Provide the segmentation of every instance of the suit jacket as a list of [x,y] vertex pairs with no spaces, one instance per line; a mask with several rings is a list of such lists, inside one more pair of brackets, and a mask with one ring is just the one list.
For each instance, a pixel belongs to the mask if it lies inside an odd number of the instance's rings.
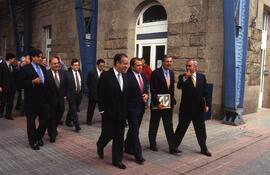
[[162,67],[160,67],[152,72],[150,81],[151,99],[151,107],[154,107],[160,104],[159,103],[157,96],[159,94],[170,94],[171,98],[171,106],[173,109],[173,107],[176,103],[176,101],[174,97],[174,72],[171,70],[169,70],[170,76],[170,87],[168,88]]
[[[136,78],[132,70],[130,70],[127,72],[128,86],[128,111],[131,112],[137,112],[139,111],[144,112],[145,108],[145,102],[143,101],[142,94],[140,87]],[[148,94],[147,81],[145,74],[142,73],[141,75],[144,87],[143,88],[143,93]]]
[[203,108],[205,103],[208,106],[207,92],[207,85],[205,75],[202,74],[197,72],[196,75],[196,87],[194,87],[191,77],[189,77],[186,81],[182,80],[184,75],[180,75],[178,79],[177,89],[182,89],[182,94],[180,108],[180,112],[178,112],[182,115],[187,115],[191,116],[204,114],[203,113]]
[[14,91],[16,88],[16,82],[17,70],[15,66],[11,65],[12,67],[12,72],[10,72],[10,70],[5,61],[2,61],[0,64],[0,87],[2,87],[3,92],[12,91]]
[[97,101],[98,99],[98,82],[99,80],[98,75],[96,67],[95,69],[91,71],[88,73],[87,82],[88,92],[88,96],[90,101]]
[[125,74],[122,74],[123,80],[123,91],[121,91],[120,86],[118,82],[117,77],[115,76],[113,68],[110,69],[110,70],[103,73],[101,75],[98,86],[98,99],[99,111],[104,111],[102,120],[126,120],[127,114],[127,78]]
[[[74,78],[72,70],[71,69],[67,71],[66,74],[66,90],[67,96],[71,97],[74,96],[75,96],[76,92],[76,86],[75,82],[76,83]],[[78,93],[82,94],[82,89],[83,85],[82,85],[83,83],[82,76],[80,71],[78,71],[81,78],[81,91]]]
[[32,80],[38,77],[38,75],[35,70],[32,64],[31,63],[22,67],[21,66],[20,75],[20,80],[21,86],[24,90],[25,99],[24,105],[25,103],[25,111],[27,112],[35,110],[35,106],[43,105],[48,103],[48,93],[46,89],[47,79],[47,72],[46,68],[40,65],[40,67],[43,73],[44,77],[44,84],[42,83],[38,85],[36,85],[32,84]]
[[50,105],[55,106],[59,105],[64,106],[64,98],[66,95],[66,76],[64,71],[60,70],[58,72],[59,77],[60,81],[60,83],[59,88],[57,88],[52,71],[50,68],[49,70],[47,70],[48,77],[47,82],[47,86],[46,86],[48,90],[49,98]]

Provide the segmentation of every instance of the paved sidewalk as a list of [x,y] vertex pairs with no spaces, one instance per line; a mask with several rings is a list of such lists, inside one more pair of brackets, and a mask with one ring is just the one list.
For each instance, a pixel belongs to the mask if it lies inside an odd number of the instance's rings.
[[[221,124],[220,121],[211,120],[206,123],[208,137],[207,141],[209,149],[213,155],[211,158],[199,154],[199,149],[193,128],[194,127],[190,127],[186,135],[180,148],[184,152],[179,156],[175,156],[168,153],[168,148],[161,120],[157,141],[159,152],[153,152],[148,149],[148,140],[149,112],[146,113],[140,131],[140,136],[143,149],[143,154],[146,160],[145,165],[138,165],[130,155],[124,155],[124,162],[127,166],[127,170],[121,170],[111,165],[111,143],[105,148],[105,159],[101,160],[97,157],[95,144],[100,133],[100,118],[97,112],[92,126],[85,125],[85,110],[80,111],[80,118],[82,129],[80,133],[76,133],[70,128],[63,126],[59,127],[59,135],[55,143],[50,143],[47,134],[44,139],[45,145],[38,151],[33,151],[28,145],[26,133],[26,124],[25,117],[16,116],[14,121],[10,121],[5,119],[0,119],[0,174],[7,175],[11,174],[22,175],[50,175],[54,174],[61,175],[76,175],[93,174],[102,175],[111,174],[118,175],[122,174],[135,175],[166,175],[187,174],[194,175],[211,174],[215,175],[222,174],[239,175],[270,174],[270,109],[263,109],[257,113],[244,116],[247,124],[240,126],[230,126]],[[174,115],[174,128],[177,124],[177,114]]]

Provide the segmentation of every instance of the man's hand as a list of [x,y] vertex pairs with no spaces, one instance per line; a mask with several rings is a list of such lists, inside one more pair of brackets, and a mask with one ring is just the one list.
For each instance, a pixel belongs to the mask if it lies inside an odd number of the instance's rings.
[[185,73],[185,75],[187,78],[192,76],[191,72],[189,71],[191,70],[187,70]]
[[208,112],[209,108],[210,107],[206,106],[205,105],[204,112]]
[[0,87],[0,92],[2,92],[2,87]]
[[35,85],[37,85],[41,84],[41,79],[38,77],[33,80],[32,79],[32,83]]
[[143,94],[142,97],[144,102],[146,103],[149,97],[147,94]]
[[162,110],[164,106],[161,102],[157,107],[158,107],[159,110]]

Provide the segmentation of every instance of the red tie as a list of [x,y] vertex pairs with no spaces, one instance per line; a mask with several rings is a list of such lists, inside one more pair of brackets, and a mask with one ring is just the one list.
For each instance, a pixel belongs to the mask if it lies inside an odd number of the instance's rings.
[[138,74],[139,82],[140,89],[142,94],[143,94],[143,88],[144,90],[143,85],[143,84],[142,80],[140,76],[140,74]]

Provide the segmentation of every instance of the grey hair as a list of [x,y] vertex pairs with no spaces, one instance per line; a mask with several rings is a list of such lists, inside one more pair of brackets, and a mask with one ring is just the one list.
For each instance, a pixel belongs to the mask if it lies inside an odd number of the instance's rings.
[[198,63],[194,58],[190,58],[186,61],[188,62],[192,61],[195,67],[199,66],[198,65]]

